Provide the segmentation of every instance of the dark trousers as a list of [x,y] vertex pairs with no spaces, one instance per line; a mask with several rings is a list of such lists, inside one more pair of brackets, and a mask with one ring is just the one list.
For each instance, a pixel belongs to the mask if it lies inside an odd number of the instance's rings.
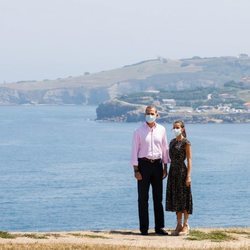
[[153,200],[154,208],[155,226],[155,230],[157,230],[164,227],[164,215],[162,201],[163,186],[163,182],[162,178],[163,176],[163,172],[162,161],[160,160],[153,163],[143,160],[139,159],[139,170],[142,176],[142,180],[138,181],[138,205],[139,213],[140,231],[143,232],[147,231],[149,227],[149,220],[148,205],[149,193],[150,183],[152,187]]

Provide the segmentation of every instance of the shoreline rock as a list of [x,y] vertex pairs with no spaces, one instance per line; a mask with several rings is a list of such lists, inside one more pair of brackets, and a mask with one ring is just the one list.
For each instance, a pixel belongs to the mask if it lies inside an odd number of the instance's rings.
[[[116,122],[139,122],[145,120],[144,114],[146,105],[134,104],[123,101],[116,99],[114,99],[103,103],[98,106],[96,110],[97,116],[96,120]],[[178,119],[184,120],[185,123],[199,123],[203,124],[212,123],[250,123],[250,112],[240,113],[190,113],[186,112],[180,113],[172,113],[162,112],[159,107],[159,112],[160,116],[158,119],[159,122],[164,123],[171,123]]]

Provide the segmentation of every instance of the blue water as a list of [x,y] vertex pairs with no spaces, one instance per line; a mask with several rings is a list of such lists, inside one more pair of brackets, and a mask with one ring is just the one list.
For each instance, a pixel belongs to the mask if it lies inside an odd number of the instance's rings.
[[[137,198],[136,183],[129,163],[132,133],[139,123],[121,123],[95,122],[95,107],[71,106],[62,107],[52,106],[46,106],[32,107],[25,107],[0,107],[0,230],[18,231],[38,231],[100,229],[138,229]],[[250,158],[249,150],[250,146],[250,124],[197,124],[186,126],[189,139],[192,143],[193,155],[192,189],[193,193],[194,212],[190,219],[190,225],[194,227],[249,226],[250,204],[250,191],[249,186],[250,170],[249,166]],[[166,227],[171,228],[175,226],[175,213],[165,212]],[[150,226],[154,227],[152,212],[152,197],[150,197]],[[165,124],[168,134],[168,140],[172,138],[170,124]],[[166,179],[163,186],[165,191],[166,185]]]

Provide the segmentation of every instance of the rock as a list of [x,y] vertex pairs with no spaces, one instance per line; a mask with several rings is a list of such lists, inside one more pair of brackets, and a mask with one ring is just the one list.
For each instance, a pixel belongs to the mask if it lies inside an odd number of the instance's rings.
[[97,116],[97,120],[114,120],[125,121],[129,122],[140,121],[145,111],[146,106],[144,105],[133,104],[122,101],[115,99],[108,101],[101,104],[100,104],[96,110]]

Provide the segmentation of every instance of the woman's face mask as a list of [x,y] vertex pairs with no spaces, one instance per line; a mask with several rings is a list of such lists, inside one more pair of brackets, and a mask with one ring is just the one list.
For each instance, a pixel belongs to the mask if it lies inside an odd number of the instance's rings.
[[182,133],[182,132],[181,128],[175,128],[174,127],[173,132],[176,138],[177,137]]

